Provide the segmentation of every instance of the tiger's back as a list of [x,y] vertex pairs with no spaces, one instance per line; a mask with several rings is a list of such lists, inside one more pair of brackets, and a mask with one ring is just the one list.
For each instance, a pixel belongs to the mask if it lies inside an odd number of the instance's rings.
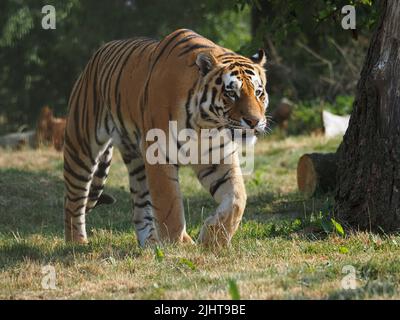
[[[159,111],[168,106],[168,112],[173,112],[177,109],[177,105],[186,99],[187,92],[197,79],[197,68],[195,64],[197,52],[206,49],[212,49],[216,55],[228,51],[190,30],[182,29],[174,32],[161,41],[145,38],[112,41],[104,45],[93,55],[81,76],[74,87],[69,104],[70,114],[79,113],[82,117],[85,109],[89,115],[109,111],[119,123],[123,124],[122,119],[118,119],[118,113],[129,115],[142,129],[146,129],[145,113]],[[96,125],[89,120],[97,120],[103,117],[99,114],[97,118],[88,119],[91,127]],[[153,99],[159,106],[157,110],[152,110]],[[71,121],[69,125],[76,126],[76,121]],[[126,97],[122,101],[121,97]]]

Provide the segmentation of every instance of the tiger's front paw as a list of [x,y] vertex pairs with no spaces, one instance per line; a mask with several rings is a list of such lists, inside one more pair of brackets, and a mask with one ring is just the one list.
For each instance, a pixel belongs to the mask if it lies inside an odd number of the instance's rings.
[[84,236],[77,234],[71,234],[73,235],[65,236],[65,239],[66,243],[70,243],[81,244],[85,245],[88,244],[88,240],[86,236]]
[[153,248],[153,247],[158,245],[161,243],[156,233],[155,232],[153,232],[146,236],[148,237],[146,237],[141,239],[139,237],[139,243],[140,247],[145,248]]
[[223,225],[221,224],[213,224],[211,225],[204,225],[200,233],[199,238],[199,242],[203,245],[207,247],[211,247],[215,248],[226,247],[230,245],[231,237],[226,231]]
[[185,232],[184,233],[182,237],[182,243],[187,244],[195,244],[194,240]]

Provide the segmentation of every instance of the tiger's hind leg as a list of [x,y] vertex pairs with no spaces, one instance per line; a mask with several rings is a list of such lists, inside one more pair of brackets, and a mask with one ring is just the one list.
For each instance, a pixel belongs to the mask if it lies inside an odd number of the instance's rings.
[[[64,212],[65,240],[79,243],[87,243],[86,223],[85,216],[89,205],[93,206],[94,197],[90,198],[95,193],[91,187],[94,180],[97,184],[99,180],[94,178],[95,173],[97,172],[102,163],[99,160],[109,145],[109,141],[101,146],[94,142],[90,145],[89,143],[73,143],[69,136],[69,132],[67,128],[64,150],[64,179],[65,185]],[[94,190],[98,190],[95,186],[93,185]]]
[[141,157],[138,155],[133,158],[124,157],[124,161],[129,173],[129,177],[130,191],[132,200],[133,212],[133,219],[136,235],[139,243],[142,247],[151,243],[157,243],[159,240],[154,221],[152,201],[148,187],[146,176],[144,163]]

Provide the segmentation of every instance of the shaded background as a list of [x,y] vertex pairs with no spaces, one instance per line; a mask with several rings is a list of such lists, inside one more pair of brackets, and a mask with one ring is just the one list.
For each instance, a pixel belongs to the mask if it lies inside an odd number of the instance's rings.
[[[112,1],[74,0],[31,1],[27,0],[1,0],[0,5],[0,134],[15,130],[22,125],[26,124],[33,128],[43,105],[50,105],[58,117],[66,114],[69,95],[74,82],[94,51],[102,44],[110,40],[140,36],[153,37],[159,39],[178,28],[190,28],[221,45],[246,55],[251,55],[261,47],[267,50],[268,62],[267,68],[272,110],[283,96],[295,102],[294,121],[289,128],[289,133],[300,133],[313,130],[320,126],[320,109],[325,108],[339,114],[349,113],[359,74],[376,18],[376,4],[371,0],[225,0],[150,0],[116,0]],[[357,31],[345,30],[341,28],[341,7],[352,2],[357,8]],[[42,7],[49,4],[56,8],[56,30],[42,30]]]

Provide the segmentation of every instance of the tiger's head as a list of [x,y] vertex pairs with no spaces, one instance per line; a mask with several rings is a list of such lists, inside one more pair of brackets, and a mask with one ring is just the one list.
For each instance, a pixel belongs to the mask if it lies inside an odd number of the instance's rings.
[[219,56],[215,56],[210,52],[202,52],[197,55],[196,63],[199,69],[201,79],[201,83],[199,93],[199,106],[201,122],[203,127],[223,127],[233,129],[249,129],[254,130],[255,134],[264,133],[267,127],[266,110],[268,106],[268,95],[265,88],[266,84],[266,78],[264,66],[266,61],[264,50],[260,50],[257,54],[250,58],[243,57],[232,52],[227,52]]

